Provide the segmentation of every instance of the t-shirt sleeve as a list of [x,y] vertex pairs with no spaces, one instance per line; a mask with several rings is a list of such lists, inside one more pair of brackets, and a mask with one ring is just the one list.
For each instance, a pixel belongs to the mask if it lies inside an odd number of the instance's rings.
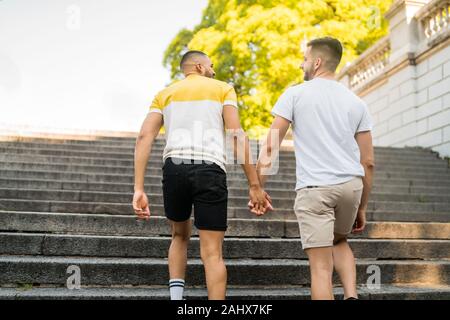
[[291,122],[293,122],[293,112],[294,108],[293,97],[289,89],[288,89],[281,95],[277,102],[272,110],[272,115],[277,116],[279,116]]
[[234,88],[232,86],[228,86],[227,84],[227,86],[224,91],[225,91],[223,99],[223,106],[227,105],[236,107],[237,108],[238,108],[237,99],[237,95]]
[[356,132],[359,133],[359,132],[363,132],[372,131],[373,127],[373,124],[372,119],[367,106],[364,102],[363,104],[363,107],[364,111],[361,119]]
[[159,93],[154,99],[149,109],[149,113],[154,113],[152,112],[163,114],[162,109],[163,111],[163,107],[160,102],[159,95]]

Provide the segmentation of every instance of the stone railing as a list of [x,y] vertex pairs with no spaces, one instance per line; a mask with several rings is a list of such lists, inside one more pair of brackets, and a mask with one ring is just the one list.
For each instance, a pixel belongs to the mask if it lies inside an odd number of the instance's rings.
[[339,78],[341,78],[346,75],[348,76],[348,84],[351,89],[356,90],[362,87],[383,72],[383,71],[389,62],[390,50],[390,44],[389,37],[384,37],[377,42],[377,43],[367,50],[356,60],[350,65],[344,68],[340,73]]
[[[409,2],[405,0],[396,1],[386,16],[390,21],[390,34],[380,40],[374,45],[367,50],[357,59],[343,69],[338,76],[338,79],[356,92],[362,92],[369,88],[375,78],[380,79],[380,75],[399,64],[404,60],[411,65],[417,63],[416,58],[447,40],[450,36],[450,0],[433,0],[428,2],[424,0]],[[402,14],[400,9],[405,6],[409,7]]]
[[415,17],[420,24],[422,28],[423,35],[425,36],[428,41],[428,46],[433,46],[437,42],[442,41],[450,36],[450,19],[449,15],[450,11],[450,0],[433,0],[418,11]]

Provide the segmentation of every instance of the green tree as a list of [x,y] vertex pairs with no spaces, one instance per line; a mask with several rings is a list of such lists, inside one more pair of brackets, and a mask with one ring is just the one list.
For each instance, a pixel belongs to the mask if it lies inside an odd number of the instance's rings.
[[387,33],[387,22],[382,18],[393,0],[250,0],[211,0],[204,11],[201,23],[192,30],[181,30],[171,43],[165,52],[164,65],[170,69],[173,80],[181,78],[179,63],[182,55],[188,50],[201,50],[208,54],[214,63],[218,79],[228,82],[234,86],[239,97],[240,113],[244,129],[249,131],[252,136],[259,136],[270,124],[271,120],[270,111],[279,96],[287,87],[302,82],[303,74],[299,67],[303,58],[301,47],[308,39],[325,36],[332,36],[341,40],[345,49],[341,68],[354,59],[375,42]]

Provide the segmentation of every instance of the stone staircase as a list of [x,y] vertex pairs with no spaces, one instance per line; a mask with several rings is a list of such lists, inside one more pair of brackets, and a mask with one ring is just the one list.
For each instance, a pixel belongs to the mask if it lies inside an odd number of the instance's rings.
[[[149,222],[137,221],[132,210],[134,138],[100,138],[90,141],[11,138],[0,141],[0,299],[168,299],[167,251],[170,243],[170,230],[163,211],[161,175],[163,139],[155,143],[146,178],[146,187],[151,203],[152,218]],[[357,258],[358,281],[362,299],[450,299],[450,171],[448,163],[428,150],[408,148],[404,149],[376,148],[377,171],[368,214],[369,224],[364,234],[352,237],[350,242]],[[295,176],[295,154],[286,151],[280,155],[280,172],[269,180],[267,188],[274,200],[275,211],[261,218],[254,217],[247,210],[247,191],[245,178],[239,166],[228,166],[229,206],[229,229],[224,249],[229,278],[228,297],[232,299],[309,299],[309,273],[307,260],[300,244],[298,227],[293,211]],[[190,246],[186,298],[191,299],[205,298],[204,275],[199,255],[198,239],[194,237]],[[67,290],[68,267],[75,265],[81,269],[81,290]],[[381,286],[377,288],[366,286],[374,268],[380,271]],[[336,286],[337,299],[342,297],[342,289]]]

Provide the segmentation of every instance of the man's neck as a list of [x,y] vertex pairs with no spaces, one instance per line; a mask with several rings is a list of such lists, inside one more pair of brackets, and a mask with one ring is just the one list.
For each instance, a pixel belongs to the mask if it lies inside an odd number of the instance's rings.
[[323,72],[319,72],[313,77],[316,78],[320,78],[330,80],[336,80],[336,74],[328,71],[321,71]]
[[189,72],[185,74],[185,78],[189,78],[187,77],[195,75],[197,76],[200,76],[200,74],[196,72]]

